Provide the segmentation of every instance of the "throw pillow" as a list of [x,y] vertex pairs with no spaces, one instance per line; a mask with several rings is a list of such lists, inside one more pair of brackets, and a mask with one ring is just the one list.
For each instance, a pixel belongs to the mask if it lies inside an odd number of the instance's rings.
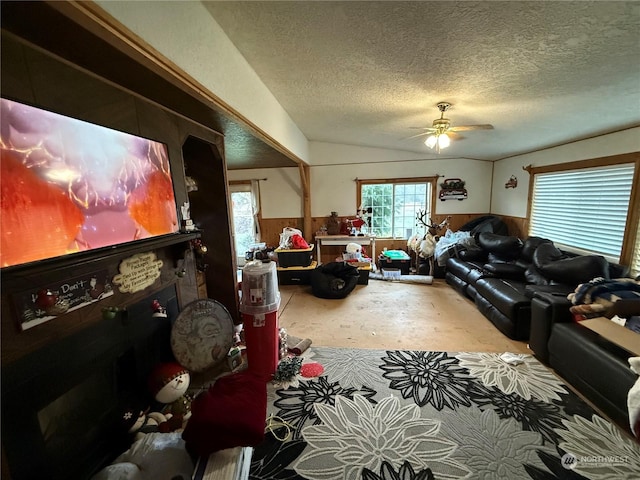
[[498,258],[506,260],[513,259],[519,255],[523,245],[522,241],[518,237],[512,236],[497,235],[492,233],[483,232],[478,235],[476,241],[478,245]]
[[552,281],[570,285],[576,285],[588,282],[593,279],[599,277],[609,279],[609,266],[607,261],[604,257],[596,255],[584,255],[572,257],[568,257],[551,243],[542,243],[535,251],[533,255],[533,262],[536,268],[547,278]]

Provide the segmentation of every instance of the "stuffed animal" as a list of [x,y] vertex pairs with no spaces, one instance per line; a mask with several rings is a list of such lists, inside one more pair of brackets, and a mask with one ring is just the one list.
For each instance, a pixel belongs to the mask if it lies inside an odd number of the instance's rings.
[[160,425],[166,423],[168,420],[167,416],[159,412],[148,412],[148,410],[137,410],[133,408],[128,408],[123,415],[123,420],[128,432],[134,436],[134,441],[141,440],[146,434],[160,432]]
[[190,408],[191,400],[186,393],[190,383],[190,373],[178,363],[160,363],[151,373],[149,380],[149,389],[155,400],[160,403],[165,405],[163,412],[167,420],[158,425],[159,431],[164,433],[182,429],[184,422],[190,417]]

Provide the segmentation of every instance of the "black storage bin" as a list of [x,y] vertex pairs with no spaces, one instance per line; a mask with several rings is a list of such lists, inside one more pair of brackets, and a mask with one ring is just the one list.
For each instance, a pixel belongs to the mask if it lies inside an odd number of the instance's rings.
[[369,274],[371,270],[371,267],[366,268],[360,267],[358,268],[359,274],[359,278],[357,284],[360,285],[368,285],[369,279]]
[[410,271],[411,261],[410,259],[404,260],[392,260],[388,258],[381,254],[378,258],[378,267],[381,269],[399,269],[402,275],[409,275]]
[[278,267],[277,269],[278,281],[279,285],[310,285],[311,281],[311,273],[317,266],[317,262],[312,261],[310,265],[306,267],[290,267],[286,268]]
[[294,267],[307,267],[311,265],[314,245],[312,245],[307,249],[281,249],[279,248],[275,250],[278,260],[278,266],[283,268]]

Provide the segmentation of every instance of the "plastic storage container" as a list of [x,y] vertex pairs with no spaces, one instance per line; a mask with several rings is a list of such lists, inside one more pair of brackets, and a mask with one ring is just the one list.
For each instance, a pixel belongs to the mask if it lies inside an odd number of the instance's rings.
[[277,269],[278,280],[280,285],[309,285],[311,280],[311,273],[317,266],[317,261],[312,261],[310,265],[306,267],[289,267],[285,268],[279,267]]
[[311,264],[314,246],[313,243],[308,249],[285,249],[277,248],[275,251],[277,254],[279,266],[283,268],[294,267],[307,267]]
[[280,297],[276,267],[274,262],[253,261],[245,265],[242,271],[242,296],[240,305],[245,335],[248,365],[248,370],[269,380],[275,372],[279,363],[280,347],[278,313],[280,302]]
[[411,261],[411,257],[406,252],[399,250],[387,250],[378,256],[378,268],[385,270],[392,269],[399,269],[403,275],[408,275],[410,271]]

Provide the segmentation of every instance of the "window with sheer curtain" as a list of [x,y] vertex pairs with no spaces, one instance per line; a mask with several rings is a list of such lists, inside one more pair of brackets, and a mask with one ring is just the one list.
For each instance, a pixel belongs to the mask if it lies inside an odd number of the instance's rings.
[[250,250],[252,245],[260,242],[260,227],[258,215],[259,211],[259,193],[257,180],[252,182],[236,183],[229,185],[232,208],[232,219],[237,265],[242,266],[245,262],[245,253]]
[[[580,253],[604,255],[609,261],[619,262],[625,236],[634,176],[634,163],[623,164],[538,173],[534,173],[529,230],[529,235],[547,238],[553,241],[561,248]],[[639,252],[636,247],[636,261]]]

